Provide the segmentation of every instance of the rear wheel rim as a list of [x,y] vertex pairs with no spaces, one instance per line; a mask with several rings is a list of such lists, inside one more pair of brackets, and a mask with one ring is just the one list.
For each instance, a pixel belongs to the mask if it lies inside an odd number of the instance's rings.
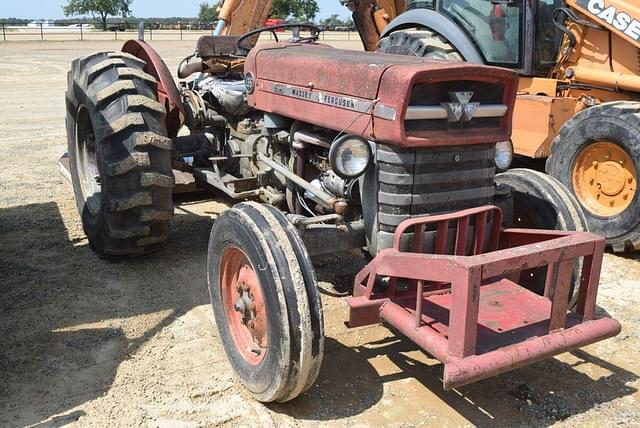
[[633,160],[622,147],[612,142],[601,141],[590,144],[578,153],[572,170],[572,181],[574,192],[583,207],[596,216],[605,217],[610,217],[620,214],[628,208],[634,199],[637,189],[637,172]]
[[95,133],[90,118],[88,110],[82,105],[78,110],[76,122],[76,128],[75,167],[78,175],[81,193],[87,207],[91,214],[95,215],[99,212],[101,204],[101,182],[97,159]]
[[226,322],[237,351],[249,365],[258,365],[263,361],[268,351],[268,326],[264,298],[258,277],[254,269],[243,250],[237,247],[229,246],[224,250],[221,261],[220,278],[220,293]]

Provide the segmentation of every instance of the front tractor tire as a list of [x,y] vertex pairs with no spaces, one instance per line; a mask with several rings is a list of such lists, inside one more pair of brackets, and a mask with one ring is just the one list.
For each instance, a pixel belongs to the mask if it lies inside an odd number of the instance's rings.
[[324,344],[322,308],[313,267],[298,234],[282,213],[273,207],[256,203],[241,203],[221,214],[215,222],[210,238],[208,252],[208,283],[215,320],[222,345],[238,379],[259,402],[285,402],[297,397],[313,385],[321,367]]
[[68,89],[66,93],[66,123],[71,175],[75,197],[85,233],[93,250],[102,256],[125,256],[140,255],[153,251],[167,238],[168,222],[173,215],[172,192],[174,181],[171,165],[171,141],[167,136],[164,106],[157,101],[157,82],[154,77],[144,72],[145,63],[132,55],[120,52],[99,52],[73,61],[68,76]]
[[637,181],[640,170],[640,102],[611,102],[592,107],[580,112],[564,124],[551,147],[551,155],[547,161],[546,168],[548,173],[556,178],[571,190],[583,207],[591,231],[605,237],[608,245],[616,254],[628,251],[640,250],[640,199],[638,191]]

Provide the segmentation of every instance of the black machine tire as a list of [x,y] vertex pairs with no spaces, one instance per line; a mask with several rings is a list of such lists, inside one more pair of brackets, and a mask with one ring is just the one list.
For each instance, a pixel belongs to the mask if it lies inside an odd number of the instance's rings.
[[396,31],[381,39],[378,43],[377,51],[383,53],[395,54],[422,57],[429,59],[441,59],[455,61],[463,61],[463,58],[456,48],[443,37],[436,32],[426,29],[405,29]]
[[[561,182],[575,194],[574,175],[578,156],[599,141],[608,141],[623,150],[634,165],[636,173],[640,173],[640,103],[622,101],[603,104],[589,108],[577,114],[563,125],[551,148],[551,154],[546,163],[546,171]],[[635,182],[635,191],[628,206],[621,212],[610,215],[594,213],[589,207],[583,204],[590,230],[606,237],[607,244],[614,252],[619,253],[627,251],[640,250],[640,193]]]
[[[588,224],[583,211],[575,198],[562,183],[547,174],[534,170],[522,168],[516,168],[496,175],[495,180],[497,184],[506,184],[514,190],[514,207],[520,207],[515,210],[513,226],[566,231],[589,231]],[[527,219],[519,217],[519,213],[526,213]]]
[[[314,270],[303,244],[295,230],[282,213],[273,207],[256,203],[242,203],[222,213],[215,223],[211,232],[208,251],[208,282],[214,315],[220,338],[227,356],[239,380],[253,395],[257,400],[264,402],[285,402],[297,397],[314,384],[322,362],[324,343],[322,308]],[[238,334],[227,308],[229,303],[223,301],[229,293],[222,289],[229,286],[224,278],[226,254],[231,249],[240,250],[250,265],[259,288],[266,325],[265,341],[269,344],[261,360],[253,361],[244,356],[234,336]]]
[[[174,181],[171,165],[171,141],[167,136],[165,108],[157,100],[157,82],[154,77],[144,72],[145,63],[132,55],[120,52],[99,52],[73,61],[68,76],[68,89],[66,93],[66,123],[71,175],[77,206],[81,216],[84,229],[92,248],[101,256],[134,256],[151,252],[167,239],[168,222],[173,215],[172,192]],[[98,185],[92,184],[90,173]]]
[[[513,227],[542,229],[566,231],[588,231],[588,225],[584,213],[575,197],[559,181],[548,175],[531,169],[516,168],[496,175],[495,180],[498,185],[507,185],[513,189],[514,206]],[[543,293],[546,276],[546,268],[530,270],[521,277],[521,281],[525,287],[539,294]],[[579,284],[581,265],[577,260],[574,270],[572,289],[570,296]]]

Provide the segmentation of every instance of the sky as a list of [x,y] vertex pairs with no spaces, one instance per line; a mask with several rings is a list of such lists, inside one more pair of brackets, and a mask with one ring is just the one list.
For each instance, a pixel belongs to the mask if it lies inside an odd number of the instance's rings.
[[[60,19],[65,18],[61,7],[68,2],[64,0],[0,0],[0,18],[49,19]],[[137,17],[194,17],[198,15],[199,6],[204,0],[133,0],[133,15]],[[345,18],[349,15],[347,9],[340,5],[339,0],[317,0],[321,10],[318,18],[325,18],[332,14],[338,14]],[[215,5],[216,1],[211,0],[207,2]]]

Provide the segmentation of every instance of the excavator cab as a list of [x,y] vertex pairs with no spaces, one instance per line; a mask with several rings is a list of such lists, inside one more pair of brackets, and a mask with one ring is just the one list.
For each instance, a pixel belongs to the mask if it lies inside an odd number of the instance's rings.
[[[455,46],[459,46],[460,42],[468,45],[467,50],[473,52],[475,58],[461,58],[471,62],[479,62],[513,69],[525,75],[536,75],[547,74],[555,64],[562,39],[562,33],[554,24],[554,11],[563,6],[562,0],[502,0],[498,1],[476,0],[410,0],[406,2],[405,17],[409,14],[419,15],[424,19],[439,20],[443,26],[457,29]],[[563,14],[556,14],[561,21]]]

